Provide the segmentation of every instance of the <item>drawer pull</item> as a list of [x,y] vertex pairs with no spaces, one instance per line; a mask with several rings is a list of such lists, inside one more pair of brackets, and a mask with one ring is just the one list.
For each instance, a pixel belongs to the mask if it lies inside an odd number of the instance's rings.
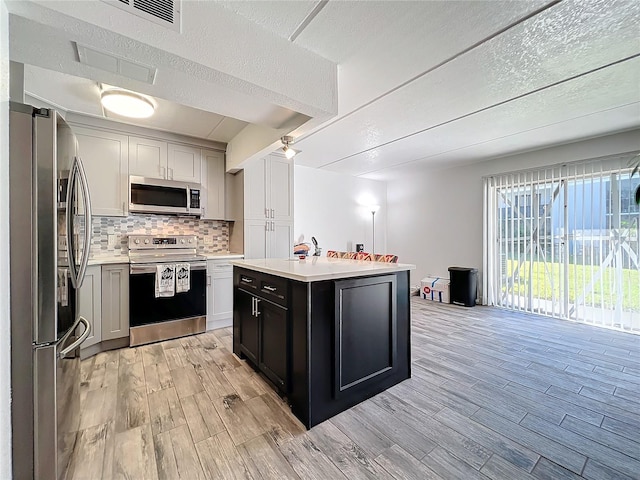
[[241,277],[241,281],[245,283],[253,283],[253,279],[248,278],[244,277]]
[[269,286],[270,285],[266,285],[262,288],[271,292],[275,292],[277,289],[277,288]]

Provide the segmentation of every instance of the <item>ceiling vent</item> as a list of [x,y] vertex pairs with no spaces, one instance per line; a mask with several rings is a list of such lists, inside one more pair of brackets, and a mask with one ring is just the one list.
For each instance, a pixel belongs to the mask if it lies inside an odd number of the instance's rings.
[[78,55],[78,60],[82,63],[98,69],[107,71],[132,79],[142,82],[153,84],[157,71],[156,67],[149,66],[120,57],[107,52],[76,43],[75,45]]
[[101,0],[104,2],[150,21],[157,24],[162,25],[178,32],[181,32],[181,0]]

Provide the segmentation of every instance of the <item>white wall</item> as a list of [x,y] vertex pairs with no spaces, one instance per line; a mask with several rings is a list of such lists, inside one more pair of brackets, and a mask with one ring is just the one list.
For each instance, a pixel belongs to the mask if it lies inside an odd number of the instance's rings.
[[485,162],[434,171],[411,171],[401,178],[388,183],[387,198],[389,213],[387,221],[389,250],[399,255],[403,262],[416,264],[417,268],[412,273],[412,285],[419,284],[420,279],[429,274],[448,276],[448,266],[478,267],[478,282],[482,274],[482,177],[490,175],[622,153],[640,149],[640,130],[623,133],[497,159]]
[[381,209],[375,214],[375,253],[387,253],[386,245],[387,189],[385,182],[363,179],[336,173],[300,166],[294,166],[294,242],[303,233],[306,241],[311,243],[311,237],[315,236],[322,250],[322,254],[326,255],[327,250],[346,251],[355,251],[355,243],[364,243],[366,252],[371,252],[373,232],[371,211],[362,204],[379,204]]
[[0,4],[0,238],[6,239],[0,243],[0,479],[11,479],[11,425],[10,358],[9,273],[9,251],[7,239],[9,238],[9,156],[8,137],[9,63],[9,53],[8,12],[4,0]]

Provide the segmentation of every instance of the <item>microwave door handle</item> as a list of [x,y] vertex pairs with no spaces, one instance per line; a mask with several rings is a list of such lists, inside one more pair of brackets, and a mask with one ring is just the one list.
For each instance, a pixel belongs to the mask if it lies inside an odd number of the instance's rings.
[[84,199],[84,211],[85,223],[83,245],[83,254],[78,274],[78,289],[82,285],[87,269],[90,252],[92,225],[92,215],[91,202],[88,182],[82,161],[80,157],[77,157],[77,168],[79,175],[80,183]]
[[76,268],[75,247],[75,242],[73,232],[73,212],[75,192],[74,184],[75,184],[77,169],[77,163],[75,157],[70,170],[67,184],[66,207],[66,224],[67,246],[67,250],[68,266],[72,285],[74,289],[77,289],[78,273]]

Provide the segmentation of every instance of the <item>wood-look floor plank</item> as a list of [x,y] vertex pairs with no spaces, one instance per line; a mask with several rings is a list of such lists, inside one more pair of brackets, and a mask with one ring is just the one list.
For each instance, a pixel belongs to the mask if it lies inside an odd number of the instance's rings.
[[233,387],[236,393],[245,401],[251,398],[257,397],[268,392],[270,388],[257,374],[245,366],[241,366],[231,369],[229,368],[223,369],[224,376]]
[[102,479],[107,480],[112,478],[114,467],[114,460],[116,429],[115,420],[108,422],[105,436],[104,453],[102,471]]
[[284,412],[270,395],[266,394],[244,401],[246,405],[263,428],[275,442],[278,445],[282,445],[298,435],[301,435],[305,430],[301,423],[293,420],[291,416]]
[[149,409],[146,388],[143,384],[140,388],[128,388],[119,392],[118,397],[116,411],[116,432],[121,432],[125,430],[141,426],[149,423]]
[[220,397],[212,400],[215,408],[226,428],[233,442],[236,446],[241,444],[264,433],[265,429],[254,416],[240,397],[236,394],[232,394],[224,397]]
[[167,362],[161,362],[159,363],[154,363],[144,366],[144,370],[147,390],[147,393],[152,393],[167,388],[173,387],[174,385]]
[[191,364],[189,362],[185,352],[181,345],[177,347],[171,348],[164,348],[164,354],[170,370],[178,369],[186,366]]
[[540,456],[531,450],[508,438],[493,431],[469,418],[463,416],[447,408],[446,408],[433,417],[437,420],[490,450],[516,466],[528,472],[532,470]]
[[[197,443],[208,438],[213,434],[209,432],[208,427],[195,399],[195,395],[180,398],[180,402],[194,443]],[[200,392],[203,393],[206,395],[206,392]]]
[[206,477],[210,479],[249,480],[253,478],[243,460],[229,436],[226,432],[222,432],[195,445]]
[[204,388],[211,399],[219,398],[228,395],[235,394],[236,392],[223,373],[212,361],[210,363],[194,368]]
[[177,394],[181,398],[193,395],[204,390],[202,383],[193,366],[191,365],[186,366],[171,370],[170,371]]
[[637,443],[640,443],[640,430],[636,427],[631,425],[609,417],[605,416],[601,426],[603,429],[625,437]]
[[280,447],[281,452],[301,479],[308,479],[319,480],[334,479],[338,480],[347,478],[334,464],[313,442],[308,435],[300,435]]
[[578,480],[584,478],[552,462],[545,458],[541,458],[531,473],[536,478],[540,480]]
[[489,478],[460,459],[451,454],[442,447],[437,447],[420,461],[428,467],[440,477],[444,479],[484,480]]
[[120,365],[130,363],[137,363],[142,361],[142,357],[140,349],[137,347],[130,347],[132,348],[127,347],[119,350],[119,361]]
[[471,418],[488,428],[532,450],[562,466],[574,472],[579,474],[582,470],[586,461],[586,456],[573,449],[567,447],[562,443],[539,434],[503,418],[496,414],[484,409],[480,409]]
[[158,476],[158,480],[175,480],[180,478],[179,475],[175,454],[174,454],[170,431],[165,431],[154,436],[154,451]]
[[640,461],[634,459],[618,451],[561,427],[552,424],[530,414],[528,414],[521,423],[521,425],[531,430],[546,436],[550,437],[568,447],[581,452],[589,458],[602,463],[606,463],[616,470],[627,475],[636,475],[640,470]]
[[186,420],[179,400],[174,387],[148,394],[149,412],[151,428],[154,435],[165,432],[182,425],[186,424]]
[[151,344],[140,347],[143,362],[144,366],[152,365],[160,363],[165,363],[166,359],[164,353],[164,349],[161,344],[155,343],[156,344]]
[[638,480],[638,475],[628,476],[619,472],[607,465],[598,462],[592,459],[588,459],[583,472],[583,477],[590,480]]
[[116,434],[115,439],[114,462],[112,479],[123,479],[158,480],[157,468],[154,456],[154,448],[152,432],[149,425],[145,425]]
[[324,422],[307,432],[307,434],[315,446],[321,450],[340,470],[344,475],[351,479],[392,479],[391,475],[363,451],[359,446],[354,443],[336,427],[329,422]]
[[442,478],[427,466],[419,461],[396,445],[382,452],[379,456],[375,458],[375,462],[380,465],[395,478],[411,480],[427,480],[431,479],[438,480]]
[[135,389],[146,386],[145,385],[144,367],[142,361],[133,363],[129,362],[120,363],[118,378],[118,390]]
[[85,396],[81,401],[80,424],[80,429],[84,429],[103,424],[115,419],[115,416],[118,394],[117,386],[103,388],[87,391]]
[[636,437],[635,441],[605,430],[582,421],[571,416],[568,414],[560,425],[563,428],[602,444],[626,455],[636,460],[640,460],[640,431],[636,431]]
[[268,435],[261,435],[245,442],[237,447],[239,452],[253,477],[268,480],[274,480],[289,479],[296,480],[300,479],[274,443]]
[[79,432],[76,448],[71,460],[73,464],[71,470],[74,480],[98,479],[102,478],[106,439],[108,428],[108,424],[101,424],[84,429]]
[[521,480],[535,480],[534,476],[523,470],[516,467],[512,464],[503,459],[499,455],[494,454],[481,469],[480,472],[496,480],[512,480],[516,479]]
[[178,478],[188,480],[204,480],[206,479],[194,444],[187,426],[183,425],[167,432],[170,436],[178,473]]
[[363,421],[359,418],[353,409],[349,409],[331,418],[330,422],[336,426],[356,444],[360,446],[372,459],[394,444],[383,432]]

